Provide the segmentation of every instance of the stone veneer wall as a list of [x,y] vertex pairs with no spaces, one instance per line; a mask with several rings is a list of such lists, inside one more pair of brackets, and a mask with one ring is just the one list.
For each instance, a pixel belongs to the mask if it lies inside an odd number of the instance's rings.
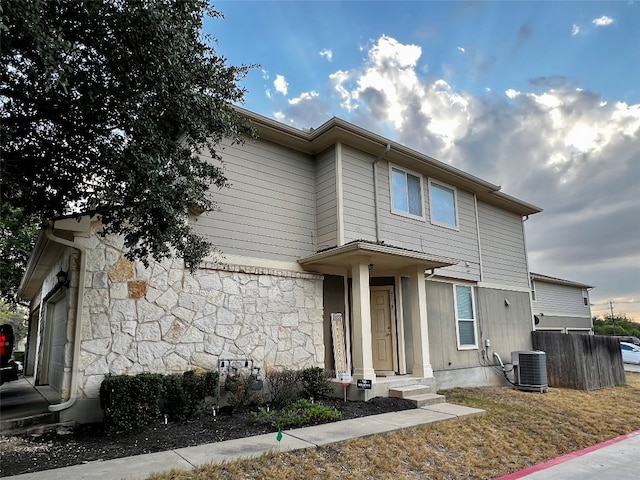
[[128,261],[123,254],[122,240],[116,237],[101,238],[92,236],[76,240],[87,248],[87,267],[78,383],[81,397],[94,398],[99,395],[99,385],[106,374],[168,373],[181,372],[197,367],[215,371],[218,358],[239,357],[253,359],[257,367],[298,368],[324,365],[323,313],[322,276],[295,272],[216,264],[204,264],[193,275],[186,270],[182,261],[176,259],[152,263],[146,269],[141,263]]

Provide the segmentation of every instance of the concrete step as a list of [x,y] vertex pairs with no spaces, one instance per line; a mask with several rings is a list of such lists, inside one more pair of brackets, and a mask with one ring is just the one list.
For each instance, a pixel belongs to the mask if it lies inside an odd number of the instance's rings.
[[431,387],[423,385],[415,385],[411,385],[401,386],[393,388],[389,388],[389,397],[406,398],[412,396],[427,394],[431,393],[432,391]]
[[426,393],[428,394],[423,394],[404,397],[404,399],[413,402],[418,408],[430,405],[442,404],[446,402],[446,396],[442,395],[430,393]]
[[55,425],[59,420],[59,414],[56,412],[49,412],[23,417],[4,420],[0,421],[0,434],[6,435],[22,433],[26,433],[33,429],[35,429],[49,425]]

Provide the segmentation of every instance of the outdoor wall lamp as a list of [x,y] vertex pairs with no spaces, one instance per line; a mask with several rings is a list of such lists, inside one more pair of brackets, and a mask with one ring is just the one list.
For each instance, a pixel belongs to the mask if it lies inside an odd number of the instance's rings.
[[68,278],[68,272],[66,272],[62,270],[60,270],[56,275],[57,280],[57,284],[58,286],[68,288],[70,284],[70,280]]

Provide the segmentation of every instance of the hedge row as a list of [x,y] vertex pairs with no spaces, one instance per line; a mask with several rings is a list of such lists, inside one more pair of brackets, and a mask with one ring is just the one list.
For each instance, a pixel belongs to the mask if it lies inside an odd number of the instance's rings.
[[159,374],[149,374],[106,376],[100,387],[100,400],[105,422],[108,426],[122,431],[132,431],[162,421],[165,417],[170,420],[180,420],[192,418],[200,414],[204,406],[205,397],[216,395],[219,379],[218,372],[207,372],[199,373],[189,371],[182,374],[163,375]]

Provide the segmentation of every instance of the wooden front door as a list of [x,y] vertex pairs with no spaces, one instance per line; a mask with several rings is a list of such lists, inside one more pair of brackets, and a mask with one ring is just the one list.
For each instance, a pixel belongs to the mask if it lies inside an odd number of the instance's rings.
[[375,371],[380,373],[385,372],[389,373],[395,371],[394,364],[394,339],[393,328],[394,324],[392,312],[392,297],[393,287],[371,287],[370,292],[371,325],[372,341],[373,365]]

